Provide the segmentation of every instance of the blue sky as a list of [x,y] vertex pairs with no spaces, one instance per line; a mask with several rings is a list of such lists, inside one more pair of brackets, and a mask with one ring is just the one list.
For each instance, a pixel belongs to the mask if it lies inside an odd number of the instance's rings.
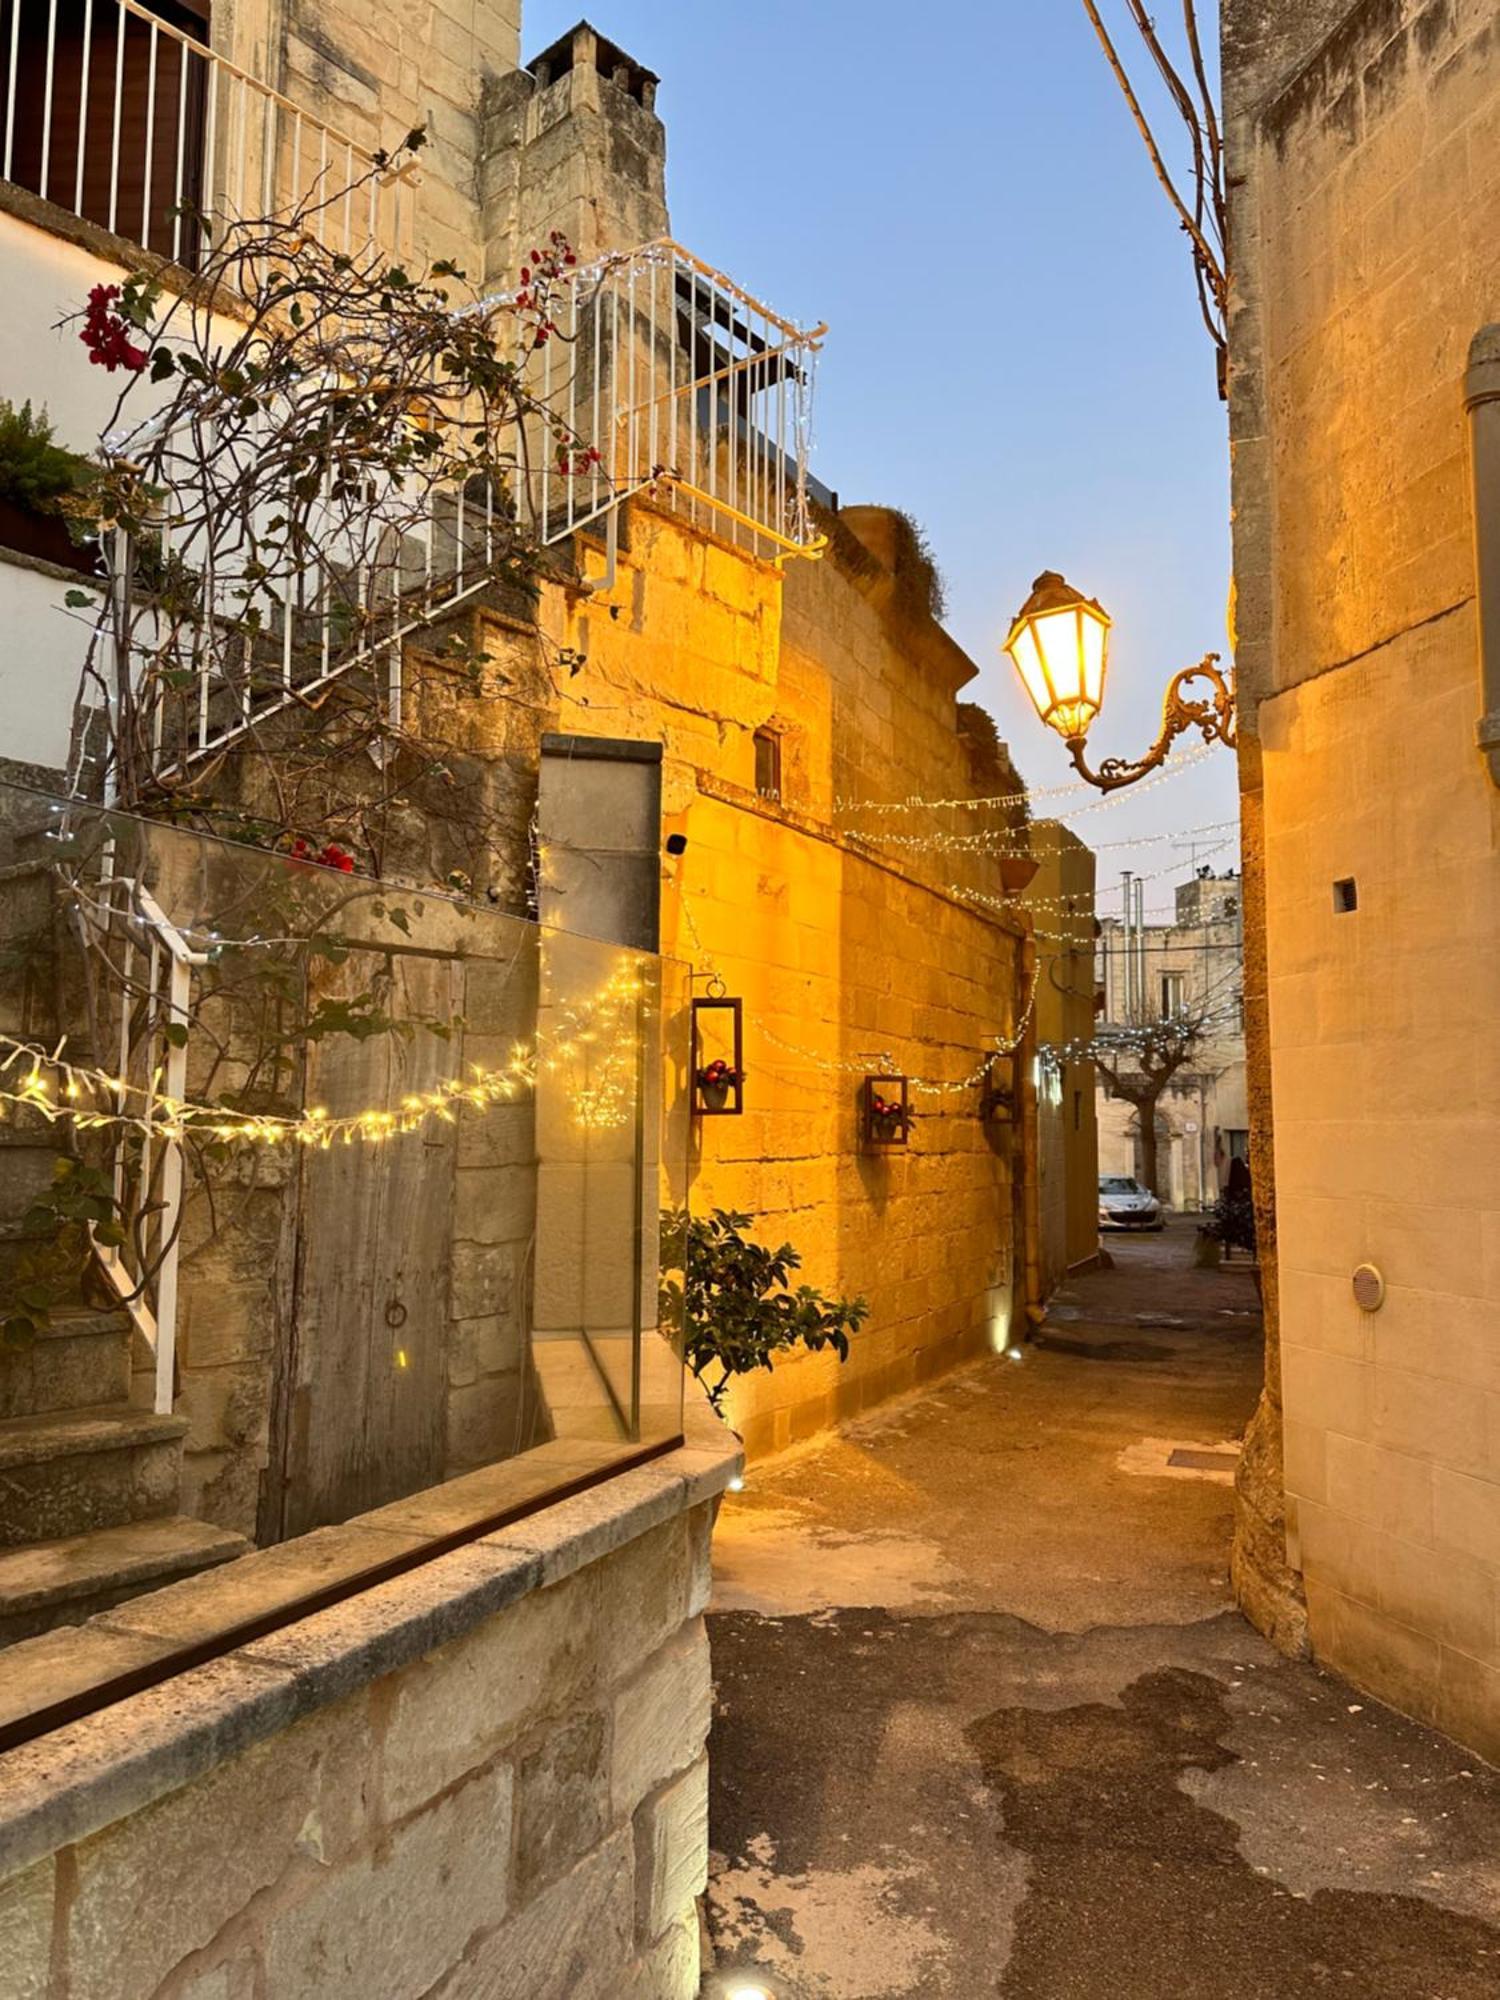
[[[1154,735],[1166,677],[1207,650],[1223,651],[1229,566],[1226,428],[1184,245],[1077,0],[933,0],[919,9],[885,0],[589,0],[595,26],[660,75],[673,233],[790,318],[831,323],[819,377],[813,469],[844,499],[902,506],[924,526],[948,584],[949,627],[982,668],[969,693],[991,709],[1027,780],[1038,788],[1068,780],[1066,753],[1026,705],[997,646],[1038,570],[1052,566],[1106,605],[1115,619],[1108,704],[1090,739],[1095,754],[1138,754]],[[1221,749],[1168,783],[1075,818],[1091,844],[1166,833],[1235,814],[1233,759]],[[581,0],[527,0],[522,41],[528,58],[579,19]],[[1165,843],[1099,853],[1100,906],[1113,908],[1120,867],[1161,868],[1175,853]],[[1147,890],[1152,907],[1170,902],[1164,879]]]

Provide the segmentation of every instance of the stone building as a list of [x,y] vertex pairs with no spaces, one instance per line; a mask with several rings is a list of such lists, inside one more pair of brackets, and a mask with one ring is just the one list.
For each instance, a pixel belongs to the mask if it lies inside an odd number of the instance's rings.
[[[1132,921],[1110,915],[1100,917],[1097,962],[1099,1032],[1185,1017],[1205,1022],[1184,1065],[1171,1077],[1158,1102],[1158,1196],[1176,1211],[1212,1209],[1227,1176],[1231,1160],[1249,1155],[1243,1020],[1243,915],[1238,871],[1218,876],[1206,868],[1174,888],[1174,912],[1170,922]],[[1140,1112],[1101,1077],[1098,1096],[1099,1172],[1141,1178]]]
[[1092,1061],[1066,1051],[1089,1043],[1095,1023],[1095,857],[1079,837],[1058,822],[1042,821],[1030,827],[1030,846],[1039,866],[1025,896],[1036,938],[1036,1028],[1040,1050],[1057,1052],[1056,1060],[1044,1060],[1037,1073],[1039,1144],[1038,1196],[1042,1294],[1047,1295],[1069,1275],[1096,1262],[1099,1248],[1097,1186],[1099,1163],[1096,1081]]
[[[550,559],[535,594],[495,587],[447,599],[441,628],[397,633],[387,659],[409,731],[443,726],[443,781],[474,808],[437,823],[403,797],[385,821],[387,880],[425,893],[344,921],[314,988],[340,1021],[377,991],[406,1036],[334,1036],[308,1059],[327,1101],[413,1121],[380,1152],[268,1149],[203,1242],[185,1222],[149,1353],[138,1322],[80,1297],[55,1325],[0,1420],[0,1459],[35,1502],[0,1555],[0,1606],[12,1613],[0,1926],[22,1992],[331,1991],[690,1995],[698,1982],[693,1900],[704,1876],[707,1532],[739,1447],[680,1394],[657,1329],[658,1204],[743,1207],[801,1252],[810,1283],[870,1303],[847,1366],[815,1354],[744,1381],[730,1410],[750,1452],[773,1448],[1002,1344],[1042,1295],[1034,936],[992,859],[926,860],[868,808],[926,796],[998,798],[1024,847],[1025,796],[988,719],[959,699],[975,670],[938,620],[933,572],[902,515],[802,493],[795,435],[769,431],[766,404],[801,392],[815,341],[665,238],[664,146],[651,73],[584,25],[523,67],[514,8],[162,10],[157,26],[107,0],[78,24],[61,0],[60,31],[27,14],[9,94],[23,107],[0,188],[0,266],[15,307],[0,333],[0,397],[46,405],[66,445],[89,449],[117,393],[58,319],[140,267],[232,330],[234,298],[197,299],[177,195],[250,213],[342,161],[367,173],[370,240],[417,267],[442,257],[497,288],[556,230],[626,318],[623,338],[590,300],[594,403],[614,383],[603,448],[631,451],[628,495],[538,513]],[[14,546],[0,553],[0,751],[21,798],[0,891],[6,921],[46,920],[49,827],[25,802],[76,777],[99,721],[72,728],[79,622],[58,615],[69,564]],[[217,961],[194,883],[269,865],[282,901],[320,859],[220,847],[188,832],[138,834],[121,818],[112,850],[151,849],[130,884],[183,899],[149,918],[151,981],[163,952],[190,983]],[[501,1063],[514,1036],[544,1032],[592,1090],[631,1107],[597,1142],[542,1063],[529,1098],[482,1122],[421,1125],[422,1092]],[[743,1071],[730,1116],[702,1115],[688,998],[739,1001]],[[196,726],[216,772],[203,812],[263,817],[266,777],[235,756],[242,722],[203,681]],[[7,1126],[0,1258],[22,1243],[56,1146],[24,1116]],[[294,664],[252,717],[276,764],[340,714]],[[70,997],[4,988],[5,1030],[68,1027]],[[638,368],[673,400],[689,438],[656,466]],[[185,1001],[162,1052],[183,1048],[187,1092],[210,1064]],[[578,993],[610,993],[623,963],[629,982],[601,1032]],[[1084,1092],[1048,1158],[1092,1138]],[[143,1934],[142,1869],[175,1882]],[[396,150],[415,126],[429,135],[416,168]],[[875,1086],[913,1115],[876,1122]],[[464,488],[443,532],[464,550]]]
[[1500,1045],[1494,1029],[1500,986],[1500,801],[1495,768],[1500,507],[1495,439],[1500,303],[1500,41],[1490,0],[1224,0],[1223,69],[1233,278],[1229,361],[1253,1142],[1270,1335],[1267,1393],[1242,1472],[1236,1579],[1251,1614],[1294,1644],[1304,1612],[1313,1651],[1361,1685],[1488,1754],[1500,1757]]

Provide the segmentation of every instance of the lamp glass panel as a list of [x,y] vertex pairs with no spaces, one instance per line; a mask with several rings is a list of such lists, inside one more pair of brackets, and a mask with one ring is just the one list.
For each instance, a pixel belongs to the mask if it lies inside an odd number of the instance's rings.
[[1074,705],[1083,691],[1083,665],[1079,631],[1080,621],[1076,608],[1069,608],[1037,615],[1032,624],[1055,701],[1059,704]]
[[1013,635],[1009,643],[1012,658],[1041,719],[1045,722],[1053,705],[1054,697],[1037,646],[1033,622],[1027,620]]
[[1083,695],[1096,713],[1102,704],[1106,657],[1108,626],[1097,616],[1086,608],[1079,611],[1082,630],[1083,676]]

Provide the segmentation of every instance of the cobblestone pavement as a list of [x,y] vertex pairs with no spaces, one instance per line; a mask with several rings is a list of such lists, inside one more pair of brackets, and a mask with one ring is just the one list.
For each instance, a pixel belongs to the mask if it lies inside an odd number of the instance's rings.
[[1233,1450],[1256,1398],[1260,1332],[1251,1275],[1192,1269],[1190,1224],[1175,1222],[1163,1236],[1110,1241],[1117,1267],[1074,1280],[1019,1363],[996,1356],[883,1414],[755,1469],[720,1517],[712,1627],[717,1695],[712,1765],[710,1928],[717,1964],[703,1990],[715,2000],[755,1985],[782,2000],[1305,2000],[1495,2000],[1500,1993],[1500,1773],[1316,1668],[1276,1656],[1233,1610],[1226,1573]]

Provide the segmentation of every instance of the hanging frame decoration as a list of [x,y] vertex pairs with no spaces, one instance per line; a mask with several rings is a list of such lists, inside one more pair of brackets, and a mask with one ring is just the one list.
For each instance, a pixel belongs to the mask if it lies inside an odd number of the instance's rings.
[[[743,1001],[724,992],[722,981],[714,980],[706,996],[692,998],[690,1050],[691,1105],[694,1117],[740,1116],[744,1112]],[[727,1034],[715,1032],[727,1026]]]

